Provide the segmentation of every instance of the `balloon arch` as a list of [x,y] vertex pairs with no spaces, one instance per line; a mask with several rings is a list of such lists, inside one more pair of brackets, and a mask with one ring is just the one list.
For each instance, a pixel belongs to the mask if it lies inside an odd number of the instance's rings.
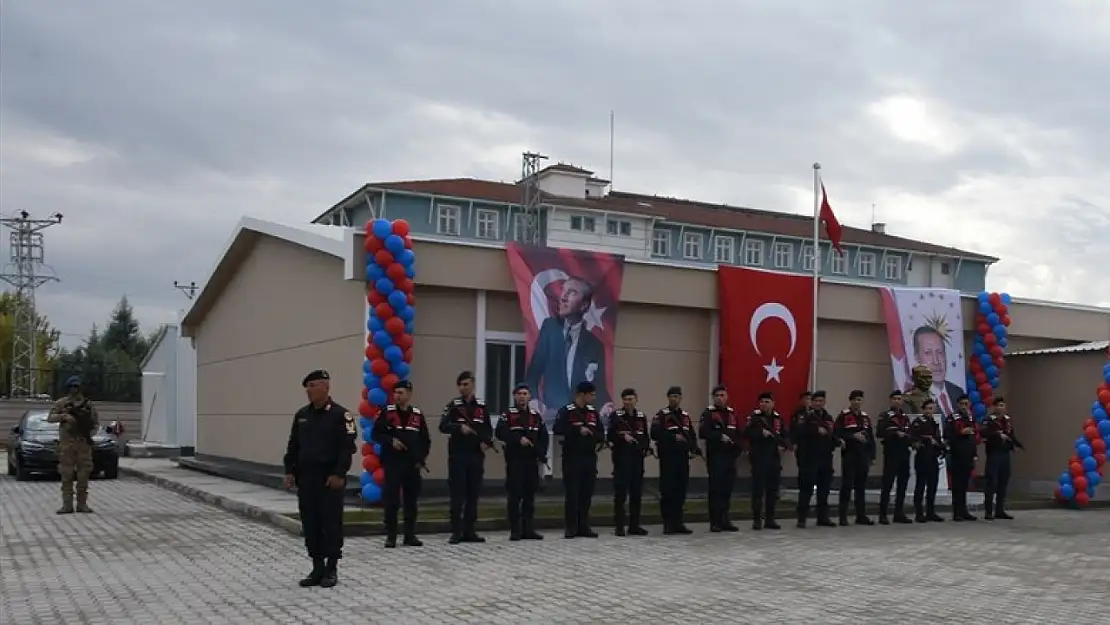
[[1097,487],[1105,475],[1107,460],[1107,450],[1110,446],[1110,383],[1110,363],[1105,363],[1102,369],[1102,383],[1096,388],[1096,398],[1089,407],[1091,415],[1084,423],[1083,434],[1074,442],[1075,450],[1069,461],[1068,470],[1061,474],[1055,492],[1056,497],[1059,502],[1077,507],[1085,507],[1094,496]]
[[977,295],[977,308],[975,316],[975,334],[972,345],[972,355],[968,363],[967,385],[968,395],[974,415],[979,422],[985,420],[993,400],[993,392],[1000,387],[1001,371],[1005,366],[1005,349],[1008,344],[1008,328],[1011,322],[1009,315],[1011,296],[1006,293],[994,293],[983,291]]

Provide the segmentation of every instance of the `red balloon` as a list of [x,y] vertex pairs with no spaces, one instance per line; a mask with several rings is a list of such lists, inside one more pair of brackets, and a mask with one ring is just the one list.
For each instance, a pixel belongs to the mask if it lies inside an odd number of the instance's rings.
[[1086,491],[1088,487],[1088,483],[1087,479],[1085,475],[1078,476],[1073,476],[1073,483],[1074,487],[1077,492]]
[[996,293],[990,293],[989,298],[989,302],[992,307],[997,308],[1002,303],[1001,299],[1000,294]]
[[1074,454],[1070,457],[1069,461],[1069,465],[1074,464],[1080,464],[1081,462],[1080,457],[1079,459],[1078,454]]
[[382,294],[375,290],[371,290],[368,294],[367,299],[368,303],[372,306],[376,307],[382,303],[386,302],[386,297],[382,295]]
[[368,400],[368,397],[369,389],[365,387],[363,387],[361,392],[362,400]]
[[993,391],[989,384],[981,384],[978,388],[980,392],[981,397],[985,399],[991,396]]
[[1085,472],[1082,464],[1077,462],[1069,464],[1069,469],[1074,478],[1078,479],[1078,478],[1083,476]]
[[1092,438],[1090,445],[1094,454],[1105,454],[1107,447],[1106,442],[1101,438]]
[[1008,314],[1004,314],[1000,316],[1000,321],[1003,326],[1008,327],[1011,325],[1011,319]]
[[393,263],[386,269],[386,275],[395,283],[403,281],[406,277],[405,270],[403,266],[398,263]]
[[983,336],[984,343],[989,346],[994,346],[997,342],[997,338],[992,332]]
[[372,476],[375,484],[380,486],[384,485],[384,478],[385,476],[383,468],[379,468],[373,472]]
[[365,400],[362,400],[359,405],[359,413],[361,416],[369,418],[376,415],[371,411],[374,407]]
[[994,362],[995,366],[1000,369],[1004,369],[1005,367],[1005,361],[1003,357],[999,357],[994,360]]
[[1105,383],[1099,390],[1097,396],[1099,401],[1105,406],[1110,404],[1110,389],[1105,388]]
[[380,459],[374,454],[363,456],[362,465],[363,469],[372,473],[381,467]]
[[376,345],[370,342],[364,352],[366,359],[371,361],[382,358],[384,354],[381,349]]
[[1084,422],[1083,427],[1084,429],[1093,427],[1097,428],[1097,424],[1094,418],[1087,418]]
[[977,326],[977,330],[980,335],[986,335],[992,332],[990,326],[984,322],[980,322]]
[[404,351],[403,357],[403,361],[406,363],[411,364],[413,359],[413,349],[408,349]]
[[385,329],[390,335],[397,336],[404,333],[405,325],[404,321],[399,317],[390,317],[384,324]]
[[391,373],[381,377],[380,383],[383,391],[387,393],[392,393],[399,380],[398,375]]
[[364,248],[368,254],[372,255],[383,248],[383,244],[381,240],[371,235],[365,238]]
[[366,456],[373,455],[373,445],[369,443],[363,442],[360,448],[361,456]]
[[393,310],[388,302],[383,302],[375,306],[374,311],[377,317],[382,320],[387,320],[393,316]]
[[365,223],[364,228],[365,232],[369,235],[373,232],[373,220],[369,220]]
[[1075,500],[1076,504],[1080,507],[1085,507],[1089,502],[1089,495],[1085,492],[1078,492],[1075,496]]
[[395,337],[394,340],[395,344],[403,350],[409,350],[413,345],[413,339],[411,335],[407,334],[401,334]]
[[379,378],[386,375],[390,372],[390,364],[383,358],[379,358],[371,361],[371,370],[373,374]]
[[1084,434],[1089,441],[1093,441],[1097,439],[1101,441],[1097,428],[1093,427],[1089,427],[1084,430]]
[[1002,347],[998,345],[995,345],[990,348],[990,354],[994,357],[1000,357],[1004,355],[1004,351]]
[[407,221],[403,219],[399,219],[392,222],[392,232],[400,237],[404,237],[408,235],[411,230]]
[[415,306],[416,300],[415,295],[412,293],[408,293],[407,296],[407,302],[409,306]]
[[977,359],[972,359],[969,364],[969,368],[970,368],[973,374],[983,371],[981,362]]
[[404,235],[405,248],[408,249],[412,249],[413,243],[411,237],[411,236],[406,235],[405,237]]
[[382,249],[375,252],[374,259],[377,264],[382,267],[386,267],[394,262],[393,255],[388,250]]
[[1054,489],[1054,496],[1055,500],[1059,503],[1063,503],[1065,500],[1061,492],[1061,488],[1058,484]]
[[980,370],[980,371],[975,372],[975,378],[977,382],[982,385],[988,382],[988,380],[985,372]]
[[995,307],[995,312],[1001,316],[1008,313],[1008,307],[1005,303],[1001,303]]
[[397,283],[397,289],[404,293],[408,294],[413,292],[414,286],[413,282],[409,278],[405,278]]
[[1097,465],[1100,469],[1106,464],[1108,456],[1105,451],[1094,454],[1096,461]]

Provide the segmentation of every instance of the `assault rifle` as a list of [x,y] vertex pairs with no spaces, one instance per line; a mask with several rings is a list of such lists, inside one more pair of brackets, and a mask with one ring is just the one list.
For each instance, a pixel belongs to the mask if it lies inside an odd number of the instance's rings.
[[92,407],[87,398],[82,398],[80,401],[68,400],[64,406],[67,413],[75,418],[70,430],[79,438],[86,440],[89,444],[93,444],[93,432],[94,426],[92,412]]

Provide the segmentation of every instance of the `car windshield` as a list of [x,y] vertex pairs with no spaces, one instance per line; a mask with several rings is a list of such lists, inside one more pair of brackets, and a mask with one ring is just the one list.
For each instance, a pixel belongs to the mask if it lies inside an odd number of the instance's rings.
[[59,428],[59,424],[47,421],[48,413],[43,412],[39,413],[33,413],[28,415],[25,422],[25,431],[45,431],[56,430]]

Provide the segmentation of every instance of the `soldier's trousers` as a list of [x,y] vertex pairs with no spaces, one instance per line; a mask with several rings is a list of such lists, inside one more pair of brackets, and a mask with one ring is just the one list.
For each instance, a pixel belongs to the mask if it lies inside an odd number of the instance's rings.
[[477,519],[478,503],[484,475],[484,457],[477,455],[464,455],[451,457],[448,464],[448,480],[450,499],[449,509],[451,530],[452,534],[461,534],[472,533]]
[[915,482],[914,501],[915,513],[918,517],[934,515],[937,490],[939,482],[939,459],[931,448],[915,451],[914,463],[915,471]]
[[596,481],[597,471],[597,457],[587,457],[563,456],[562,464],[564,491],[564,509],[565,533],[571,536],[580,532],[590,531],[590,523],[589,518]]
[[69,504],[73,501],[75,481],[78,504],[87,502],[88,485],[93,466],[92,446],[87,442],[69,440],[59,446],[59,472],[61,476],[61,490],[64,503]]
[[341,558],[344,541],[343,532],[343,518],[345,489],[329,489],[325,485],[331,471],[324,467],[303,470],[296,475],[298,505],[305,545],[308,555],[313,558]]
[[506,465],[507,516],[510,523],[510,531],[515,534],[532,531],[533,527],[535,508],[535,497],[539,484],[539,468],[536,462],[531,459],[521,461],[510,461]]
[[973,455],[965,453],[954,453],[950,456],[951,470],[951,486],[954,518],[970,515],[967,505],[967,494],[970,486],[971,476],[974,468],[975,460]]
[[[619,528],[630,527],[639,527],[641,514],[644,473],[643,457],[621,458],[614,457],[613,483],[614,491],[614,525]],[[628,515],[626,518],[626,501],[628,505]]]
[[735,485],[737,468],[735,455],[721,453],[717,453],[709,456],[707,463],[708,479],[708,503],[709,521],[712,526],[723,526],[728,524],[728,516],[731,505],[731,499]]
[[866,483],[870,466],[870,458],[866,453],[854,451],[842,454],[842,470],[841,485],[839,491],[839,504],[838,509],[840,520],[846,520],[850,504],[854,499],[856,519],[866,516]]
[[396,538],[398,527],[398,514],[403,507],[404,521],[404,535],[414,536],[418,510],[417,504],[422,488],[421,468],[414,463],[403,459],[387,464],[385,468],[385,487],[383,491],[384,521],[387,536]]
[[775,510],[778,499],[782,469],[780,456],[776,453],[756,452],[749,456],[752,473],[752,481],[751,506],[753,519],[771,521],[775,521]]
[[909,449],[901,450],[889,449],[884,452],[881,496],[880,501],[880,515],[885,517],[889,509],[891,488],[896,487],[894,513],[897,518],[904,516],[904,508],[910,472],[910,453]]
[[987,515],[993,515],[995,511],[1002,513],[1004,509],[1008,485],[1011,473],[1011,451],[995,451],[987,454],[986,463],[984,497],[984,505]]
[[818,520],[829,520],[828,500],[833,475],[832,452],[806,452],[800,459],[801,470],[799,476],[799,497],[797,510],[798,520],[806,520],[809,515],[811,501],[816,489],[816,511]]
[[660,471],[660,508],[665,526],[669,528],[681,527],[684,523],[684,509],[686,501],[690,469],[690,463],[687,457],[669,458],[665,456],[659,461]]

